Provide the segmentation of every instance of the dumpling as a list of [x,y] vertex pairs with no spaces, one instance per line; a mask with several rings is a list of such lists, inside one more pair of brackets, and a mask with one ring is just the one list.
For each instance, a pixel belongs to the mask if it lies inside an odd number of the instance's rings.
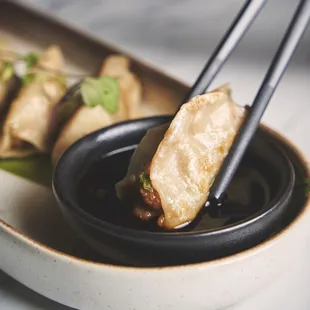
[[52,108],[60,99],[64,95],[66,88],[64,77],[57,72],[63,69],[64,63],[64,59],[60,48],[56,46],[50,46],[40,57],[36,66],[34,66],[31,72],[35,79],[22,88],[15,99],[12,103],[3,125],[0,140],[0,158],[17,157],[23,157],[35,153],[47,153],[50,149],[48,134],[48,124]]
[[[14,96],[16,95],[20,87],[20,82],[18,78],[13,74],[12,75],[12,76],[4,79],[0,78],[0,117],[2,117]],[[6,53],[1,54],[1,50],[0,53],[0,77],[2,77],[7,63],[12,63],[15,59],[10,55]],[[9,50],[9,48],[7,48],[7,44],[4,43],[6,42],[0,42],[0,49]]]
[[230,88],[226,84],[215,91],[193,98],[187,103],[183,105],[170,124],[149,130],[147,134],[132,157],[126,177],[115,186],[119,198],[127,204],[133,205],[134,214],[144,220],[157,218],[158,225],[167,229],[172,229],[194,219],[207,200],[210,188],[215,177],[232,144],[234,138],[244,118],[244,108],[235,104],[230,97]]
[[124,120],[133,119],[141,117],[141,111],[140,107],[142,100],[142,88],[141,83],[136,75],[133,74],[130,70],[130,60],[126,57],[119,55],[111,55],[113,56],[108,56],[104,62],[100,72],[100,76],[109,76],[114,77],[118,80],[120,89],[119,106],[117,113],[113,116],[115,121],[119,122]]
[[79,108],[69,120],[64,127],[59,136],[54,146],[52,153],[52,161],[54,165],[55,165],[60,157],[68,147],[78,140],[87,135],[103,127],[109,126],[113,123],[113,119],[111,115],[105,110],[100,106],[92,107],[88,107],[84,105]]
[[130,71],[129,64],[130,66],[129,59],[125,57],[117,55],[113,55],[106,58],[100,70],[99,76],[109,76],[114,77],[118,80],[120,91],[119,95],[118,110],[116,113],[111,114],[100,106],[93,107],[89,107],[83,104],[78,109],[64,126],[59,135],[54,146],[52,154],[52,162],[55,165],[60,157],[68,147],[81,138],[90,133],[117,122],[140,117],[140,107],[142,100],[142,91],[141,84],[137,77]]

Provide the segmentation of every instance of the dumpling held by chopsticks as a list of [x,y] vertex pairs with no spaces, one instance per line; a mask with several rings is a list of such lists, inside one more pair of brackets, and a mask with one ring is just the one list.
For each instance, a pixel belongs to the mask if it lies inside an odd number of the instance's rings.
[[126,177],[116,185],[118,197],[126,204],[133,208],[134,214],[142,220],[157,218],[158,225],[169,230],[194,219],[208,198],[209,190],[216,175],[222,163],[230,148],[234,138],[243,120],[244,109],[233,102],[230,96],[230,88],[226,85],[214,91],[195,97],[183,105],[170,124],[150,129],[136,150],[132,157]]

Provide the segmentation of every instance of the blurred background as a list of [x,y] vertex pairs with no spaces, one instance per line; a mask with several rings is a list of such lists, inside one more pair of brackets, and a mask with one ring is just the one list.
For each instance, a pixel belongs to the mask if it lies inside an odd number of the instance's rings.
[[[32,6],[56,17],[61,20],[100,38],[105,41],[115,44],[124,50],[156,66],[176,78],[191,84],[195,79],[221,37],[245,0],[159,0],[155,1],[139,0],[18,0],[18,2]],[[234,52],[231,58],[215,81],[214,86],[220,83],[230,82],[233,88],[235,99],[241,104],[247,104],[251,102],[272,58],[295,8],[298,0],[269,0],[262,13],[239,46]],[[281,84],[273,98],[272,102],[264,117],[264,121],[294,139],[310,155],[310,146],[303,143],[307,128],[302,124],[307,124],[308,115],[310,108],[308,104],[310,92],[310,29],[308,29]]]
[[[244,0],[163,0],[152,1],[144,0],[18,0],[18,2],[30,5],[92,34],[99,37],[103,40],[115,43],[124,49],[163,68],[167,71],[186,81],[191,82],[195,77],[244,2]],[[299,0],[269,0],[263,11],[234,54],[232,61],[236,60],[245,61],[243,65],[267,65],[277,46],[296,5]],[[302,57],[297,57],[300,65],[303,61]],[[306,39],[310,40],[310,34],[308,30]],[[306,49],[304,53],[306,57]]]

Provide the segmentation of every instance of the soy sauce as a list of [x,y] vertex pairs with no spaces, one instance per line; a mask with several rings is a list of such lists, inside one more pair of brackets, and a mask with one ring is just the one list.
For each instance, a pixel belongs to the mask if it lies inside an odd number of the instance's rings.
[[[128,206],[124,206],[121,201],[117,198],[114,185],[125,177],[134,149],[120,152],[111,156],[99,160],[92,165],[82,177],[78,185],[78,197],[81,207],[87,212],[98,218],[111,223],[125,227],[141,230],[165,232],[157,226],[156,220],[144,222],[136,218],[132,215],[132,211]],[[227,198],[223,205],[219,214],[210,216],[207,211],[197,224],[189,229],[196,231],[223,227],[237,222],[256,213],[266,206],[269,199],[271,186],[264,175],[264,169],[268,171],[268,167],[261,169],[256,165],[260,162],[251,155],[246,155],[227,192]]]
[[134,150],[132,149],[115,154],[112,156],[108,156],[92,165],[85,175],[82,178],[78,186],[78,193],[80,204],[84,210],[96,217],[108,222],[125,227],[137,229],[156,231],[157,229],[156,221],[147,222],[143,222],[132,215],[131,209],[125,206],[117,197],[114,185],[125,177],[130,160]]

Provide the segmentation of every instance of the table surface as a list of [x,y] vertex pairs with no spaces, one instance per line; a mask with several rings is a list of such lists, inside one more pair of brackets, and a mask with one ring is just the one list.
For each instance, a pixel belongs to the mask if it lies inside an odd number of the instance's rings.
[[[109,42],[119,45],[125,50],[157,66],[169,74],[188,83],[192,83],[215,46],[243,2],[242,0],[206,0],[159,0],[155,1],[131,0],[19,0],[21,3],[32,5],[77,27],[88,31]],[[279,0],[271,0],[253,27],[233,54],[229,62],[214,83],[217,84],[228,81],[232,84],[236,101],[242,103],[251,102],[266,70],[297,1],[293,0],[282,0],[279,14]],[[293,140],[309,158],[310,146],[307,142],[307,134],[310,130],[310,123],[308,119],[310,108],[309,102],[310,70],[310,29],[308,29],[292,62],[264,116],[264,121]],[[19,309],[28,310],[40,309],[49,310],[64,310],[68,308],[51,301],[33,292],[0,271],[0,309],[11,310]]]

